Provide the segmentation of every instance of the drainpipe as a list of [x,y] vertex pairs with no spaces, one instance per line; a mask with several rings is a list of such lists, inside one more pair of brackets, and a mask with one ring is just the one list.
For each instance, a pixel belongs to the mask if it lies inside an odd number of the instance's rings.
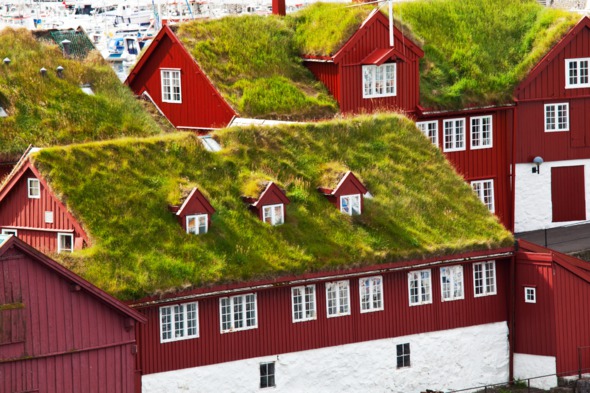
[[516,311],[515,313],[516,279],[516,254],[518,250],[518,242],[515,242],[515,252],[512,256],[510,260],[510,286],[509,327],[509,380],[510,382],[514,381],[514,365],[515,323],[515,319]]
[[515,106],[513,109],[513,121],[512,136],[511,169],[511,186],[512,190],[511,195],[512,202],[511,213],[512,214],[511,221],[511,226],[510,230],[514,233],[515,227],[515,196],[516,192],[515,187],[516,176],[515,172],[516,168],[515,158],[516,152],[516,144],[517,122],[518,104],[518,100],[514,98]]
[[272,0],[272,14],[281,16],[285,16],[286,14],[286,1],[284,0]]

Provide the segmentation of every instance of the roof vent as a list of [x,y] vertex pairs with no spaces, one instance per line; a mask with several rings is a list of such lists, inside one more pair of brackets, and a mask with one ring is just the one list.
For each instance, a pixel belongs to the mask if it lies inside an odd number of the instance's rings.
[[8,57],[7,57],[3,59],[3,61],[6,66],[10,65],[11,61]]
[[56,70],[57,75],[59,78],[63,78],[63,73],[64,69],[61,65],[57,67]]
[[63,55],[66,57],[70,55],[71,49],[71,41],[70,41],[66,39],[62,41],[61,40],[61,44],[63,49]]
[[216,141],[209,135],[205,135],[207,136],[203,136],[199,137],[205,149],[211,152],[219,152],[222,148],[220,144]]
[[43,66],[39,71],[41,76],[44,77],[46,76],[47,72],[47,71]]
[[84,84],[80,86],[80,87],[82,91],[83,92],[88,95],[94,95],[94,93],[92,89],[90,84]]

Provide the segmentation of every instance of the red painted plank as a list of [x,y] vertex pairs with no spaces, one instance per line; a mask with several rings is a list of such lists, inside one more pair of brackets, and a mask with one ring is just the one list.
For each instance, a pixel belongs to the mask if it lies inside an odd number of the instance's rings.
[[557,222],[586,220],[585,188],[584,173],[584,165],[579,166],[557,167],[551,168],[551,184],[552,206],[552,221]]

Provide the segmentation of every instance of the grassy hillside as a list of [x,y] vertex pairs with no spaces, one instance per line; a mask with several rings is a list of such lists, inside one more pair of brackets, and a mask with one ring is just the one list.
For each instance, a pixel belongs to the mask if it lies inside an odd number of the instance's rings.
[[[97,52],[82,61],[65,59],[57,46],[39,42],[26,30],[6,29],[0,32],[0,56],[11,58],[10,66],[0,64],[0,104],[10,116],[0,119],[0,159],[19,157],[30,143],[36,146],[48,146],[107,139],[122,136],[146,136],[161,133],[160,129],[135,100],[129,90],[123,85]],[[95,94],[91,97],[80,90],[81,84],[90,84]],[[55,70],[60,65],[65,68],[63,80],[57,77]],[[47,77],[41,77],[39,71],[43,67],[47,69]]]
[[286,120],[310,120],[330,118],[338,111],[337,103],[322,84],[303,66],[293,43],[293,33],[287,26],[284,19],[273,16],[251,16],[229,17],[208,21],[198,21],[182,24],[176,33],[204,71],[224,96],[242,116]]
[[471,106],[505,103],[509,101],[516,85],[549,50],[581,17],[576,14],[543,7],[533,0],[419,0],[395,5],[394,16],[424,42],[425,57],[421,65],[421,92],[422,104],[428,107],[452,109]]
[[[93,247],[70,255],[58,254],[57,258],[78,273],[113,294],[129,299],[164,290],[174,290],[206,284],[366,265],[511,244],[511,236],[487,210],[445,160],[440,151],[431,145],[409,120],[397,116],[377,115],[340,121],[260,128],[234,128],[222,130],[216,135],[224,149],[218,153],[207,152],[196,137],[185,134],[84,144],[44,149],[33,156],[35,163],[90,233]],[[335,185],[322,183],[333,177],[333,172],[351,170],[362,180],[374,197],[366,200],[362,216],[351,217],[341,214],[315,187]],[[286,207],[286,223],[276,228],[260,222],[242,201],[241,195],[248,194],[260,180],[274,180],[285,189],[292,203]],[[197,185],[216,209],[208,234],[196,236],[185,234],[167,205],[180,203],[180,194]]]

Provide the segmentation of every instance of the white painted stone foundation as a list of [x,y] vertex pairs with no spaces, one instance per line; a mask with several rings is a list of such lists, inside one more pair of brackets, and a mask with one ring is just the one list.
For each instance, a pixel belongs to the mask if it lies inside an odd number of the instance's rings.
[[[266,391],[287,392],[356,392],[361,391],[407,393],[418,393],[427,389],[453,390],[508,381],[509,363],[508,329],[506,322],[496,323],[366,342],[299,352],[276,355],[142,376],[143,393],[250,392]],[[259,389],[259,363],[275,361],[276,388]],[[396,369],[396,344],[410,343],[411,367]]]
[[[556,374],[556,357],[544,356],[514,353],[514,378],[525,381],[527,378],[531,378],[546,375]],[[557,386],[557,376],[552,376],[554,377],[537,378],[530,380],[530,386],[546,390]]]
[[584,165],[584,176],[586,191],[586,219],[590,218],[590,160],[569,160],[565,161],[544,162],[540,167],[540,174],[532,173],[533,163],[516,164],[515,175],[515,232],[523,232],[562,226],[579,222],[577,221],[552,223],[552,216],[551,179],[551,168],[555,167]]

